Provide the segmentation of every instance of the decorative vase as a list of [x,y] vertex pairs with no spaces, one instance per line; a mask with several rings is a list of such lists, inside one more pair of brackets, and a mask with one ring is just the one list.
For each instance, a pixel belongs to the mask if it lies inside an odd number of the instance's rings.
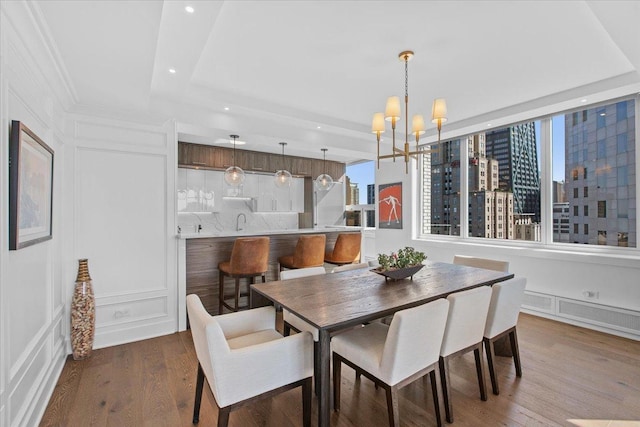
[[393,281],[400,280],[404,279],[408,277],[412,280],[414,274],[421,270],[425,266],[422,264],[418,264],[418,265],[401,268],[391,269],[387,270],[373,269],[370,271],[384,276],[386,281],[390,279]]
[[87,358],[91,355],[95,332],[95,301],[93,292],[91,279],[88,269],[88,259],[80,259],[73,297],[71,307],[71,341],[74,360],[81,360]]

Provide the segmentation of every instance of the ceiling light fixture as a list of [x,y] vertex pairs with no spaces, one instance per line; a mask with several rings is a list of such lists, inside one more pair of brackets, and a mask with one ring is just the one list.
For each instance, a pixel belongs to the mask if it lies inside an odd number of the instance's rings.
[[[376,134],[378,143],[378,152],[377,157],[379,166],[380,159],[393,158],[394,163],[396,157],[404,157],[406,174],[408,171],[409,158],[413,158],[417,160],[418,155],[429,152],[425,150],[420,150],[418,145],[420,136],[425,133],[426,129],[423,116],[421,115],[414,115],[412,119],[412,133],[416,139],[416,150],[411,152],[409,148],[408,137],[408,62],[414,55],[414,51],[403,51],[398,55],[399,59],[405,63],[405,140],[404,149],[395,148],[395,135],[396,123],[401,117],[400,97],[395,96],[389,97],[386,106],[385,113],[375,113],[373,117],[372,126],[372,132]],[[437,124],[438,134],[438,144],[440,141],[440,136],[442,123],[447,121],[447,109],[445,99],[439,98],[434,100],[432,110],[432,122]],[[380,156],[380,136],[385,130],[385,121],[391,121],[392,127],[392,137],[393,143],[392,154]]]
[[326,148],[322,148],[321,151],[323,151],[323,173],[316,178],[315,182],[317,190],[322,191],[326,191],[330,190],[333,186],[334,182],[331,176],[326,173],[326,152],[329,150]]
[[176,73],[176,70],[173,68],[169,68],[169,73],[174,74]]
[[232,186],[238,186],[243,183],[245,177],[245,173],[240,167],[236,166],[235,159],[235,151],[236,141],[239,136],[237,135],[229,135],[233,140],[233,165],[227,168],[224,174],[224,178],[227,183]]
[[224,107],[225,112],[226,111],[229,111],[231,109],[228,107]]
[[281,165],[282,169],[276,171],[274,177],[276,186],[281,188],[290,186],[292,178],[291,173],[287,170],[286,170],[284,165],[285,163],[284,153],[284,149],[287,144],[286,142],[281,142],[279,143],[282,147]]
[[192,6],[186,6],[185,9],[186,12],[190,13],[194,13],[195,10],[194,9]]

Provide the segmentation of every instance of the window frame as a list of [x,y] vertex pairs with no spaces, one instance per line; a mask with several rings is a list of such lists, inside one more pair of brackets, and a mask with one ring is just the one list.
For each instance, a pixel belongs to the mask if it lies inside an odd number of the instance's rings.
[[[541,216],[540,225],[541,240],[537,241],[475,237],[469,235],[468,188],[468,168],[460,167],[461,192],[460,196],[460,236],[454,236],[423,233],[422,223],[424,219],[421,207],[424,202],[425,192],[422,187],[423,161],[419,162],[418,173],[414,175],[418,190],[415,217],[417,221],[413,224],[414,239],[420,240],[479,244],[489,246],[561,250],[578,254],[599,254],[616,256],[623,255],[640,256],[640,243],[638,238],[640,233],[640,214],[636,219],[636,247],[628,247],[593,244],[586,245],[569,242],[553,242],[552,161],[552,120],[554,116],[595,109],[624,101],[633,100],[635,109],[635,140],[636,210],[640,213],[640,150],[640,94],[634,93],[589,104],[581,105],[571,109],[561,109],[542,115],[516,121],[509,121],[490,128],[497,129],[540,120],[540,157],[539,161],[541,188],[540,201]],[[441,141],[460,140],[460,164],[468,164],[468,152],[467,137],[486,131],[486,128],[480,128],[465,132],[449,134]],[[427,142],[423,147],[436,144],[434,142]],[[579,175],[587,172],[580,170]]]

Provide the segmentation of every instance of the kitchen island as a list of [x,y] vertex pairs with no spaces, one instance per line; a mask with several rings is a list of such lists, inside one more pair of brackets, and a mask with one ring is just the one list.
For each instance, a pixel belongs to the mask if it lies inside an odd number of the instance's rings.
[[[281,230],[270,230],[254,231],[246,230],[209,233],[183,233],[178,235],[178,301],[179,331],[186,330],[186,295],[193,293],[197,294],[210,314],[214,315],[218,314],[218,280],[219,276],[218,263],[229,260],[234,242],[238,237],[257,236],[266,236],[270,237],[269,268],[266,276],[268,281],[278,280],[278,257],[293,254],[299,236],[305,234],[326,234],[326,251],[331,250],[335,244],[338,234],[350,232],[360,233],[360,229],[356,227],[334,227],[329,228],[316,228]],[[240,305],[248,304],[245,297]]]

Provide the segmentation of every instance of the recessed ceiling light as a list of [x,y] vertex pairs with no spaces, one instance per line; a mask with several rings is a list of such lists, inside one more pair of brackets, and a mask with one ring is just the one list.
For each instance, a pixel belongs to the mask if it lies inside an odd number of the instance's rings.
[[226,111],[229,111],[231,109],[228,107],[224,107],[225,112]]
[[584,103],[588,102],[587,101],[587,99],[583,99],[579,102]]
[[321,129],[321,126],[317,126],[317,129]]
[[491,127],[492,126],[490,122],[489,124],[488,122],[487,127]]
[[170,68],[168,71],[170,72],[168,73],[175,74],[176,72],[176,70],[174,68]]
[[194,9],[192,6],[186,6],[185,9],[186,12],[190,13],[194,13],[195,10]]
[[605,112],[601,112],[603,113],[599,113],[601,114],[599,115],[603,117],[607,115],[606,114]]

